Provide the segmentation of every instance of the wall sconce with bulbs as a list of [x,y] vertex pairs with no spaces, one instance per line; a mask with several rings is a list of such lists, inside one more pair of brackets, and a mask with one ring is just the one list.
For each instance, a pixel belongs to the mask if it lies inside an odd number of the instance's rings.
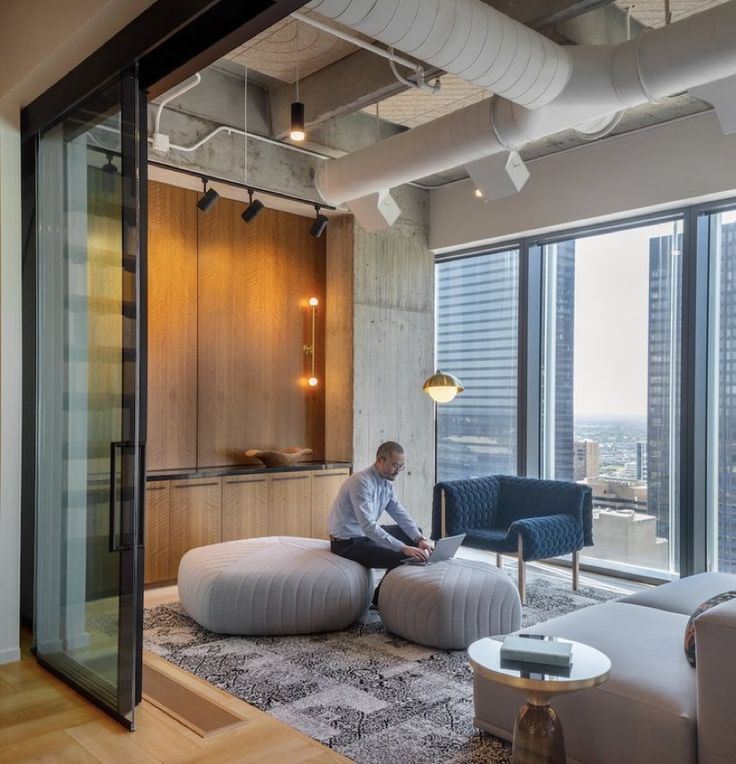
[[454,399],[456,395],[464,391],[464,387],[458,378],[451,374],[445,373],[437,370],[436,373],[427,378],[423,385],[423,390],[437,403],[443,403],[448,402]]
[[311,357],[311,374],[306,383],[311,387],[316,387],[319,382],[315,372],[315,348],[316,326],[316,312],[319,302],[317,297],[311,297],[308,302],[311,312],[311,342],[304,345],[304,352]]

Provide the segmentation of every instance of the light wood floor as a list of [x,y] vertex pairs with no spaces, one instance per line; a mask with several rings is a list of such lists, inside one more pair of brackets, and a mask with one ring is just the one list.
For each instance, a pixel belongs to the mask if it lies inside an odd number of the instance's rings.
[[[287,764],[305,762],[312,764],[345,764],[348,759],[232,696],[194,677],[153,655],[147,654],[145,658],[170,675],[175,676],[186,686],[215,701],[249,721],[242,727],[203,739],[145,700],[136,709],[136,732],[128,732],[98,709],[39,666],[30,653],[30,637],[25,634],[21,662],[0,666],[0,762],[103,762],[133,764],[147,764],[157,762],[240,762],[254,764]],[[160,590],[146,604],[153,604],[171,599],[171,592]]]

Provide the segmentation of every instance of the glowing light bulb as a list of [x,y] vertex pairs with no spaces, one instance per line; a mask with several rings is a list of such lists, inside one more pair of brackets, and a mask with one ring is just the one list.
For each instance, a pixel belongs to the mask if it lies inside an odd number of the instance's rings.
[[478,198],[483,198],[483,193],[480,189],[476,188],[474,192],[474,195]]
[[319,302],[317,297],[311,297],[308,302],[310,306],[314,307],[318,306]]
[[308,380],[308,385],[312,387],[314,387],[318,385],[318,379],[315,377],[310,377]]

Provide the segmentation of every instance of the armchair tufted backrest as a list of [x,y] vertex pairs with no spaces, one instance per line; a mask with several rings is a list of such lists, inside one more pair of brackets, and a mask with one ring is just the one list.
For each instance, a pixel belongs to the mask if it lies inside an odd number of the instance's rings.
[[446,526],[446,535],[455,535],[474,528],[488,528],[496,525],[497,506],[499,497],[499,476],[488,476],[443,482],[436,484],[434,489],[433,504],[432,538],[436,539],[442,537],[441,516],[441,492],[445,492]]
[[508,526],[516,520],[522,519],[560,514],[571,514],[582,520],[586,546],[592,544],[592,488],[588,486],[567,481],[546,480],[523,477],[499,476],[500,485],[499,520],[503,526]]

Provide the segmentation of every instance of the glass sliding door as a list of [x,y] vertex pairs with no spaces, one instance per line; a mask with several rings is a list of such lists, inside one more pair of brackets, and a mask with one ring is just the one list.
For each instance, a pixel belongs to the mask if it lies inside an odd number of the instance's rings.
[[708,533],[709,569],[736,574],[736,209],[709,215],[710,282],[709,295],[709,381],[708,388],[709,428],[708,488],[709,492]]
[[437,263],[436,270],[436,346],[437,367],[458,377],[466,390],[450,402],[437,406],[437,480],[447,480],[489,474],[517,474],[517,436],[519,288],[519,251],[514,249]]
[[140,365],[138,308],[139,302],[139,109],[136,78],[125,74],[38,135],[37,174],[37,285],[36,578],[34,640],[38,660],[132,729],[140,672],[138,637],[142,590],[137,572],[139,561],[142,468],[139,398]]
[[582,559],[608,567],[667,576],[679,571],[679,466],[682,270],[682,221],[678,220],[588,235],[543,246],[543,269],[541,417],[543,477],[589,483],[593,488],[595,545],[582,550]]

